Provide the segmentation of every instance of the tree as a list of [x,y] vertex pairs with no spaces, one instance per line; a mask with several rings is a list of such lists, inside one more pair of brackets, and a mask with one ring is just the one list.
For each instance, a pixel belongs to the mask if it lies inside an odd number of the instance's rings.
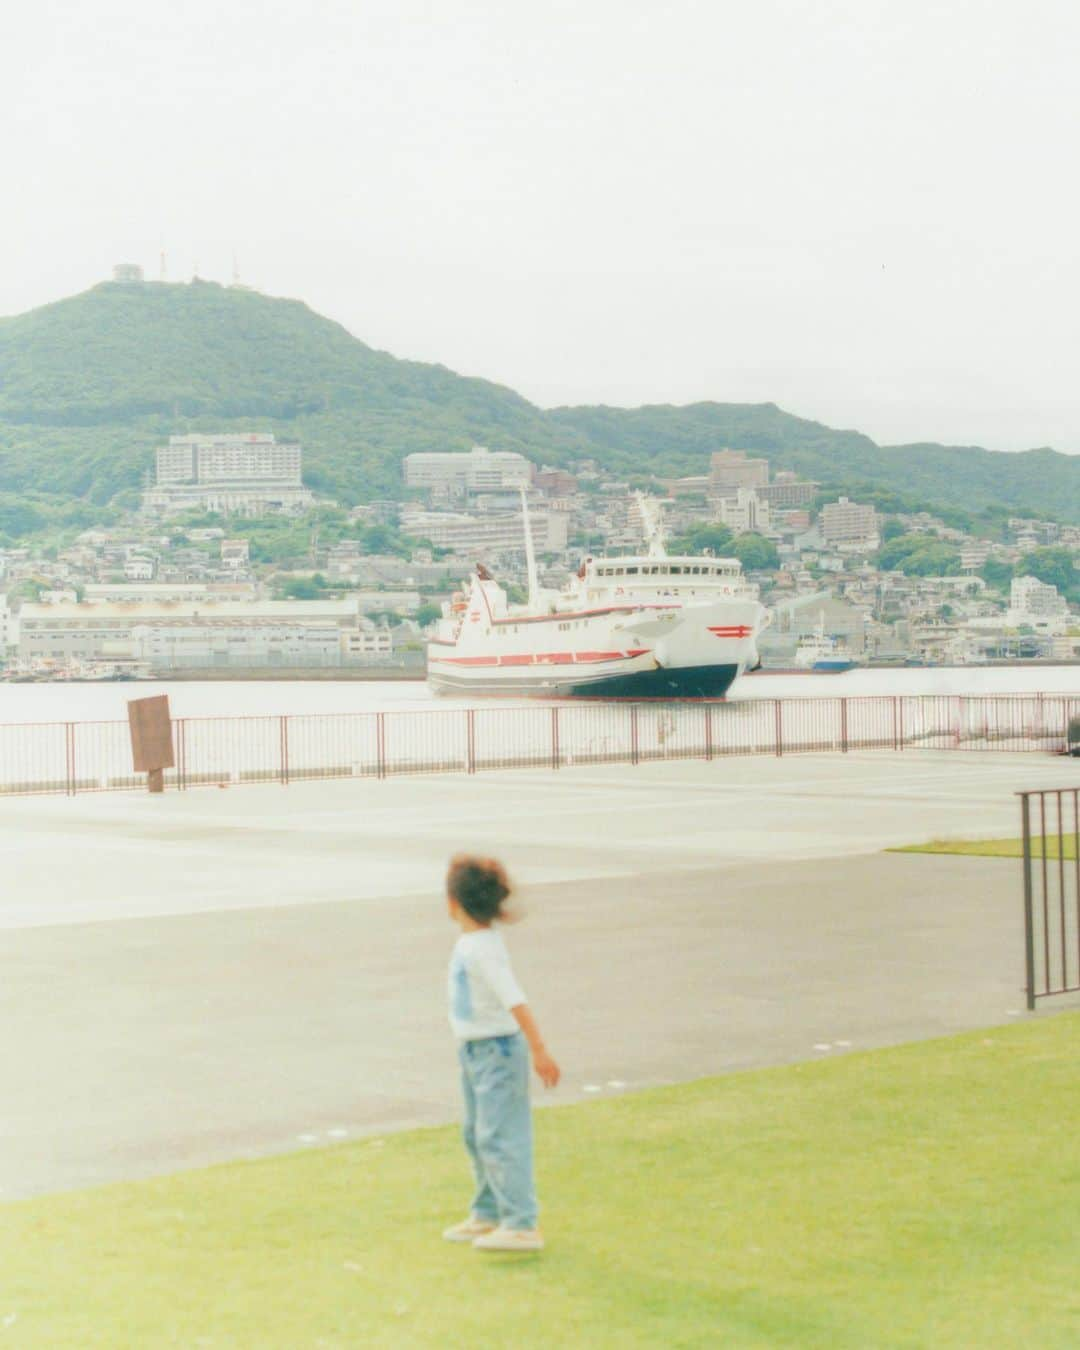
[[46,522],[41,512],[31,505],[13,496],[6,496],[0,503],[0,531],[12,538],[19,538],[32,533],[42,528]]
[[1017,565],[1023,574],[1030,575],[1045,583],[1056,586],[1060,593],[1067,596],[1075,589],[1080,588],[1080,574],[1073,566],[1074,555],[1068,548],[1056,546],[1037,549],[1030,553]]
[[325,590],[325,581],[319,575],[313,577],[295,577],[287,579],[280,587],[281,598],[300,600],[316,600],[322,598]]
[[672,539],[669,545],[669,552],[676,554],[699,554],[710,552],[715,555],[730,553],[734,537],[730,529],[722,524],[716,523],[697,526]]
[[905,534],[892,539],[879,550],[876,559],[877,565],[882,571],[899,570],[911,576],[937,576],[948,575],[958,572],[960,567],[960,556],[956,549],[933,536],[918,534]]
[[416,623],[423,629],[442,617],[442,609],[440,605],[429,603],[424,603],[418,609],[415,616]]
[[776,570],[780,564],[778,551],[774,543],[760,535],[752,532],[740,535],[734,540],[732,551],[746,570]]
[[1003,591],[1008,590],[1014,574],[1013,565],[1006,560],[990,555],[979,570],[979,574],[988,586]]
[[358,535],[363,553],[380,555],[393,554],[406,558],[412,554],[412,544],[395,527],[384,524],[376,524],[362,528]]
[[888,516],[884,519],[881,531],[881,535],[882,543],[886,543],[893,539],[903,535],[905,531],[902,522],[895,516]]

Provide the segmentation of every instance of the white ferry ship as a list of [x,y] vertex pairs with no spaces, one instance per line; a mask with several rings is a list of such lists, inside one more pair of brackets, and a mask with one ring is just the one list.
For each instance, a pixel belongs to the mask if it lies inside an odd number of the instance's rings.
[[505,591],[482,565],[477,567],[467,590],[454,595],[427,649],[428,684],[435,693],[632,698],[721,697],[739,675],[758,664],[756,638],[767,623],[767,612],[758,600],[756,587],[746,584],[738,559],[706,556],[668,556],[664,548],[657,503],[638,498],[647,533],[647,550],[638,556],[586,558],[576,576],[560,591],[539,588],[524,502],[523,507],[529,587],[528,604],[509,605]]

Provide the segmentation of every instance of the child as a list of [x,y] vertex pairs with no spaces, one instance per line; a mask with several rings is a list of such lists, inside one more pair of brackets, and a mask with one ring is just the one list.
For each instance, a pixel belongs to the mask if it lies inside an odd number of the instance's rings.
[[512,972],[508,954],[496,924],[511,888],[503,867],[494,860],[460,856],[452,859],[447,876],[448,911],[462,931],[454,947],[449,970],[450,1023],[458,1043],[465,1111],[463,1134],[478,1185],[468,1218],[443,1233],[448,1241],[467,1242],[484,1251],[536,1251],[544,1245],[537,1225],[537,1205],[534,1191],[528,1057],[530,1050],[533,1066],[547,1088],[557,1085],[561,1070],[545,1049],[538,1027]]

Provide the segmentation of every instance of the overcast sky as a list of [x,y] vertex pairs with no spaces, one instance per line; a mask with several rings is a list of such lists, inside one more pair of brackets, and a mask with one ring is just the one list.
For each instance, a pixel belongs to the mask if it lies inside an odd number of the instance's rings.
[[155,277],[164,245],[169,279],[230,279],[235,251],[242,280],[270,293],[300,297],[374,346],[504,382],[538,403],[763,401],[889,442],[930,439],[1014,449],[1046,444],[1080,453],[1080,238],[1077,175],[1080,9],[1064,0],[494,0],[117,1],[37,0],[8,10],[0,59],[4,193],[0,213],[0,313],[11,314],[92,286],[119,261],[139,261]]

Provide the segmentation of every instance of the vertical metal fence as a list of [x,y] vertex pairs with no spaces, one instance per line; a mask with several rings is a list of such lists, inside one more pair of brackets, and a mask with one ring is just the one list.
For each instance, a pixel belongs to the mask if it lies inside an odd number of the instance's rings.
[[[173,728],[176,768],[165,773],[166,786],[182,789],[204,785],[263,782],[287,784],[308,779],[477,771],[515,767],[544,768],[744,755],[926,749],[1065,751],[1069,718],[1080,716],[1080,695],[1017,696],[894,696],[714,701],[574,702],[448,707],[361,713],[174,719]],[[144,780],[133,772],[127,721],[0,724],[0,794],[77,793],[134,788]]]
[[1037,999],[1080,991],[1080,787],[1020,792],[1024,891],[1026,988],[1028,1009],[1034,1009]]

